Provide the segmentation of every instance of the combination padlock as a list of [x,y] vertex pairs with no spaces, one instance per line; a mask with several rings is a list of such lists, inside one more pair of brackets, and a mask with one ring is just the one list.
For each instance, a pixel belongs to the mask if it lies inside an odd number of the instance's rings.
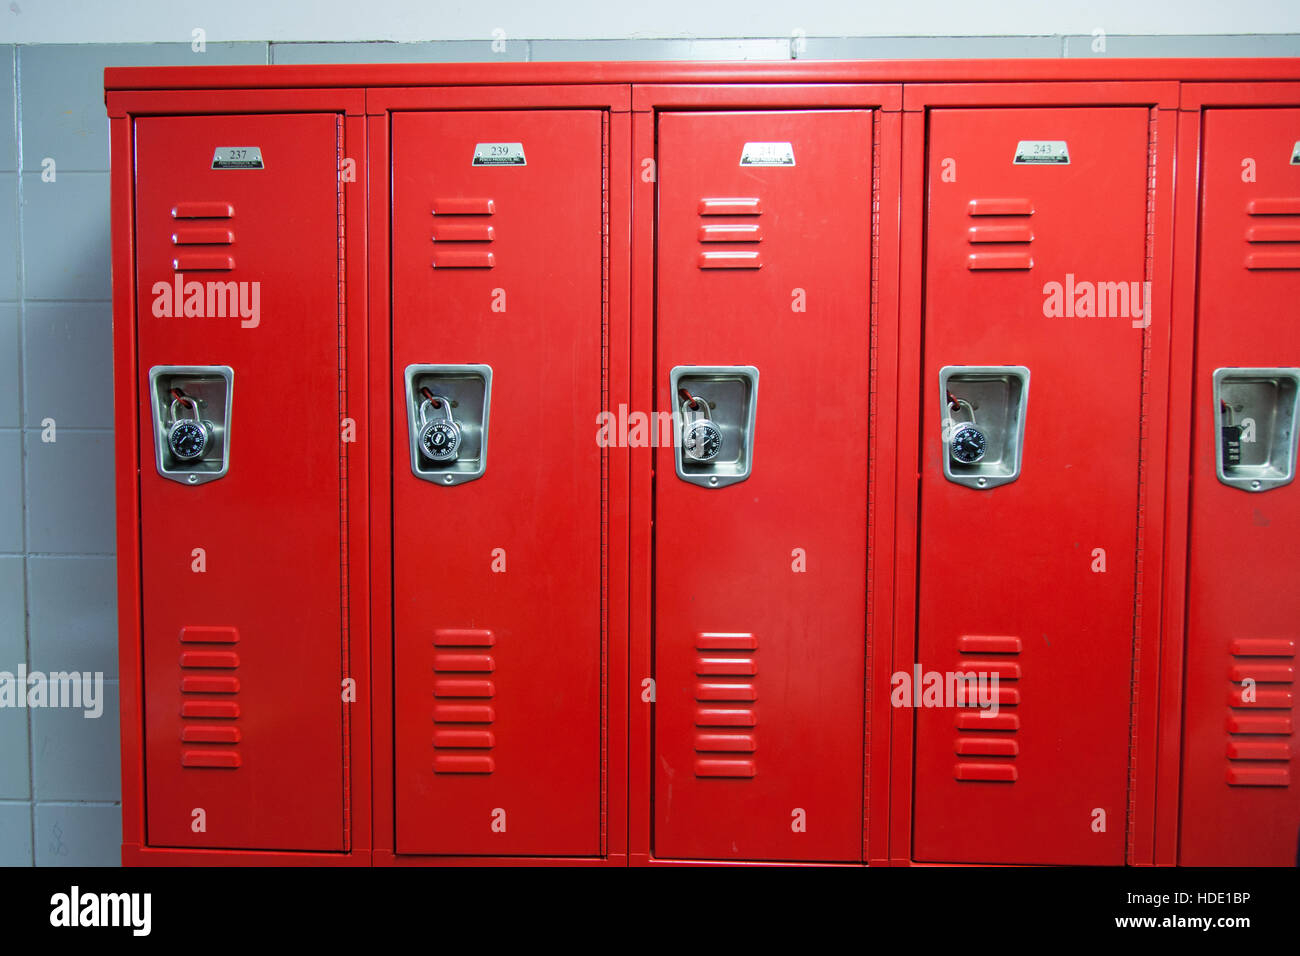
[[[450,401],[444,397],[435,395],[423,400],[419,408],[420,424],[417,441],[420,453],[426,458],[435,463],[445,463],[456,459],[461,439],[461,429],[452,417]],[[429,407],[438,407],[442,409],[444,418],[429,419],[427,412]]]
[[682,446],[687,457],[696,462],[709,462],[716,458],[722,446],[722,435],[720,429],[708,418],[708,404],[703,398],[691,397],[684,401],[682,406],[683,420]]
[[1221,426],[1221,434],[1223,466],[1227,467],[1240,466],[1242,462],[1241,440],[1244,427],[1238,424],[1233,424],[1234,407],[1225,401],[1221,401],[1221,408],[1227,419],[1228,424]]
[[[207,449],[210,436],[208,425],[200,419],[197,400],[174,398],[170,405],[169,414],[172,421],[167,433],[168,446],[174,458],[181,462],[189,463],[201,459]],[[176,410],[178,404],[193,409],[193,419],[179,417]]]
[[956,422],[949,416],[950,431],[948,440],[949,452],[953,460],[964,465],[975,464],[983,458],[988,446],[987,437],[976,423],[973,406],[967,400],[950,398],[950,409],[965,406],[970,417],[969,422]]

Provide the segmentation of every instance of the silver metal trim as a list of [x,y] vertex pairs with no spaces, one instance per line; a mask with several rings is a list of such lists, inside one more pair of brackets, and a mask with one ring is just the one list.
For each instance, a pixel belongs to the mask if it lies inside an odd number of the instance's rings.
[[[485,364],[412,364],[406,366],[404,375],[408,425],[409,449],[412,475],[441,487],[450,487],[476,480],[485,474],[488,450],[492,367]],[[472,467],[457,467],[470,463],[458,458],[444,465],[426,460],[419,454],[418,439],[420,428],[419,405],[412,393],[417,377],[431,377],[447,379],[480,379],[483,384],[482,416],[478,424],[480,446],[476,465]]]
[[[943,438],[942,457],[945,478],[954,483],[978,490],[987,490],[1016,481],[1021,473],[1031,370],[1024,366],[949,366],[941,367],[939,378],[939,418],[940,434]],[[1015,440],[1007,450],[1012,456],[1011,464],[1005,466],[1000,458],[997,462],[987,461],[985,457],[969,466],[970,471],[966,473],[953,472],[953,462],[948,450],[946,424],[949,420],[947,395],[949,382],[955,378],[959,380],[987,380],[1016,379],[1021,383],[1017,414],[1013,432]]]
[[[759,381],[759,370],[752,366],[674,366],[670,372],[670,395],[674,440],[674,459],[677,478],[704,488],[715,489],[745,481],[751,475],[754,450],[757,396]],[[709,378],[724,380],[743,380],[747,386],[747,409],[744,416],[743,433],[748,439],[742,443],[736,462],[714,460],[707,462],[686,461],[682,440],[683,423],[677,396],[682,379]]]
[[[233,399],[233,369],[229,366],[152,366],[149,372],[149,392],[153,424],[156,468],[160,476],[187,486],[195,486],[220,479],[228,473],[231,451],[231,434]],[[221,438],[221,463],[217,470],[204,470],[194,465],[201,465],[204,459],[199,459],[189,467],[172,469],[166,467],[167,429],[163,422],[164,411],[171,403],[164,404],[158,390],[158,380],[164,376],[188,376],[197,377],[219,377],[225,381],[225,404]]]
[[[1263,492],[1292,483],[1295,477],[1297,448],[1297,423],[1300,419],[1300,367],[1220,367],[1213,372],[1212,417],[1215,439],[1215,469],[1219,481],[1228,486],[1249,492]],[[1225,380],[1262,380],[1286,380],[1292,383],[1292,395],[1282,439],[1284,443],[1285,457],[1275,454],[1269,464],[1233,466],[1234,471],[1241,470],[1241,475],[1230,475],[1225,472],[1223,461],[1223,439],[1220,415],[1221,392]]]

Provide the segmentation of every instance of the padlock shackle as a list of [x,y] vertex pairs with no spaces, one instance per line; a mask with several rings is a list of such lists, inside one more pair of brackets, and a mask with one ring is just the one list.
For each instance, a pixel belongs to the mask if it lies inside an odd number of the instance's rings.
[[949,404],[949,421],[956,423],[953,416],[964,405],[970,418],[968,423],[973,425],[977,424],[973,405],[970,401],[955,396],[950,392],[948,392]]
[[425,412],[426,406],[442,409],[445,420],[454,424],[454,420],[451,410],[451,402],[445,397],[433,393],[426,387],[422,387],[420,391],[425,396],[419,407],[419,414],[421,426],[427,423]]
[[706,398],[691,395],[683,386],[678,392],[683,402],[681,406],[683,426],[688,425],[696,421],[709,419],[709,404]]
[[193,421],[201,423],[200,415],[197,401],[192,400],[182,394],[174,397],[169,407],[169,416],[173,424],[183,419],[176,414],[176,407],[178,403],[193,410]]

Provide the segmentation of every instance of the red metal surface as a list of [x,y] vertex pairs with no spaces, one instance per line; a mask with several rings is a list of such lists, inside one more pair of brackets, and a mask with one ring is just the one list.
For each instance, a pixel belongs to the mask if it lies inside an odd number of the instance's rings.
[[[420,704],[393,686],[416,675],[402,669],[400,633],[395,647],[393,558],[401,549],[401,531],[393,538],[394,498],[403,477],[411,480],[406,459],[404,408],[390,406],[400,387],[390,370],[409,360],[395,354],[390,340],[390,111],[605,109],[607,198],[605,406],[613,410],[624,400],[633,409],[661,408],[671,360],[663,354],[664,335],[672,330],[655,324],[655,118],[663,111],[875,108],[876,178],[880,201],[873,220],[874,347],[855,375],[871,373],[870,397],[856,434],[870,433],[866,486],[866,571],[855,592],[867,602],[857,625],[870,678],[857,702],[859,745],[849,786],[858,788],[858,813],[865,818],[856,851],[816,853],[816,857],[902,863],[926,858],[927,823],[919,814],[929,800],[955,822],[976,817],[968,832],[981,862],[1014,855],[1031,840],[1027,833],[1051,832],[1037,842],[1059,856],[1076,859],[1102,845],[1105,862],[1236,862],[1262,845],[1289,847],[1294,841],[1296,802],[1291,788],[1227,788],[1225,727],[1202,728],[1222,714],[1222,694],[1206,696],[1206,688],[1228,680],[1215,664],[1229,639],[1224,629],[1265,621],[1275,609],[1266,599],[1257,600],[1262,618],[1234,611],[1228,588],[1208,588],[1205,541],[1216,528],[1243,549],[1258,531],[1211,507],[1215,494],[1244,496],[1201,474],[1208,468],[1205,370],[1218,361],[1207,348],[1236,356],[1243,343],[1257,345],[1250,358],[1225,358],[1220,364],[1288,365],[1276,344],[1284,342],[1271,312],[1248,316],[1262,331],[1230,337],[1205,303],[1258,298],[1257,288],[1287,274],[1252,273],[1244,294],[1215,243],[1238,242],[1237,232],[1222,233],[1208,205],[1215,194],[1207,183],[1201,240],[1214,267],[1203,275],[1196,393],[1193,395],[1193,310],[1196,297],[1201,111],[1213,122],[1216,108],[1250,106],[1295,107],[1300,64],[1294,60],[925,61],[806,62],[797,63],[506,64],[111,69],[105,73],[113,149],[115,363],[120,391],[116,405],[124,859],[130,863],[367,863],[382,864],[510,862],[729,862],[762,855],[755,841],[767,814],[739,815],[725,808],[717,813],[728,825],[746,829],[742,843],[752,849],[673,845],[671,833],[655,820],[667,811],[650,769],[662,772],[655,753],[687,746],[680,737],[656,737],[651,704],[644,699],[649,676],[657,676],[673,657],[654,657],[652,524],[655,490],[678,480],[661,462],[655,476],[651,448],[611,449],[606,458],[603,700],[596,732],[604,809],[597,824],[598,848],[571,851],[504,847],[500,842],[486,851],[435,849],[401,853],[395,809],[401,799],[420,805],[394,774],[394,738],[415,730],[398,712]],[[946,801],[927,781],[925,733],[913,778],[914,715],[889,706],[890,675],[916,659],[918,544],[924,550],[936,539],[929,509],[918,529],[918,442],[932,438],[929,409],[923,417],[921,402],[933,403],[934,288],[926,288],[925,365],[922,366],[922,265],[926,239],[926,168],[934,169],[934,154],[926,161],[927,122],[956,107],[1131,106],[1149,115],[1144,275],[1153,281],[1153,325],[1146,333],[1143,430],[1130,434],[1131,416],[1118,428],[1125,450],[1120,457],[1138,454],[1144,466],[1127,492],[1142,512],[1132,554],[1142,562],[1122,574],[1108,548],[1109,584],[1127,574],[1130,606],[1127,637],[1117,631],[1108,640],[1129,640],[1128,656],[1107,654],[1104,663],[1075,661],[1084,682],[1051,683],[1053,704],[1063,721],[1043,734],[1075,733],[1068,719],[1070,693],[1084,694],[1087,681],[1111,682],[1117,669],[1127,673],[1133,692],[1120,719],[1103,703],[1091,750],[1072,759],[1064,751],[1055,759],[1060,780],[1082,781],[1079,767],[1108,762],[1121,746],[1127,762],[1121,812],[1108,814],[1107,834],[1063,837],[1051,814],[1067,812],[1055,803],[1058,787],[1025,817],[1009,847],[981,850],[978,844],[1006,820],[1006,807]],[[325,772],[340,783],[328,815],[338,817],[332,849],[308,853],[204,848],[222,846],[287,846],[308,843],[277,826],[274,841],[239,840],[240,833],[186,835],[169,816],[185,803],[198,804],[186,789],[153,772],[158,752],[180,749],[177,718],[168,725],[153,692],[178,693],[179,644],[167,660],[155,653],[154,623],[194,582],[174,571],[160,572],[160,555],[179,537],[175,523],[151,525],[150,509],[160,503],[152,459],[152,425],[139,404],[141,376],[153,362],[150,334],[142,324],[138,347],[135,315],[144,319],[152,302],[145,274],[149,226],[141,221],[141,256],[136,264],[133,176],[137,116],[207,114],[214,123],[226,114],[330,113],[343,115],[344,156],[355,160],[356,182],[343,188],[343,214],[336,228],[346,281],[332,313],[344,317],[344,366],[334,365],[335,384],[357,426],[357,442],[347,447],[347,642],[341,629],[343,604],[335,605],[337,648],[333,683],[346,674],[358,680],[359,702],[338,715],[338,735],[304,740],[295,735],[289,761],[310,752],[342,766]],[[1130,258],[1128,225],[1069,240],[1072,259]],[[249,835],[267,823],[248,800],[221,787],[202,789],[210,819],[212,807],[238,808],[247,821],[239,826]],[[1039,363],[1034,366],[1027,465],[1042,442],[1033,430],[1050,428],[1048,442],[1059,433],[1039,417],[1045,414]],[[1131,380],[1117,375],[1115,358],[1086,329],[1084,340],[1066,342],[1072,360],[1090,351],[1103,353],[1101,374],[1107,385]],[[1054,512],[1048,540],[1085,522],[1120,522],[1110,513]],[[296,179],[258,212],[269,220],[304,197]],[[260,412],[242,400],[256,401],[236,364],[235,419]],[[1119,598],[1110,592],[1084,606],[1087,614],[1118,616]],[[221,586],[224,604],[258,600],[264,589]],[[237,273],[252,254],[238,227],[234,244],[221,247],[236,260]],[[971,579],[988,581],[982,594],[1005,586],[1007,575],[986,566]],[[821,262],[829,254],[811,230],[798,251]],[[770,377],[762,379],[759,437],[771,411]],[[1094,436],[1105,416],[1069,420],[1075,431]],[[970,297],[956,299],[967,317],[995,306]],[[172,770],[172,775],[243,775],[247,765],[237,770]],[[1011,325],[1005,307],[974,340]],[[1276,570],[1295,568],[1295,555],[1276,547]],[[963,273],[962,280],[1007,279],[1008,272]],[[1081,191],[1085,225],[1102,217]],[[230,476],[206,488],[173,490],[218,495]],[[695,278],[738,279],[738,272],[695,273]],[[1189,508],[1192,511],[1190,580],[1186,564]],[[1182,105],[1176,143],[1169,107]],[[1272,527],[1283,527],[1290,518],[1268,509]],[[279,263],[291,254],[290,243],[268,255]],[[215,534],[235,536],[214,512]],[[1173,217],[1173,183],[1177,172],[1178,233]],[[922,626],[926,628],[926,574],[922,575]],[[1036,594],[1020,603],[1024,614],[1039,606]],[[1112,774],[1092,775],[1110,794]],[[1091,486],[1082,497],[1101,501],[1106,494]],[[305,510],[275,517],[287,522],[303,519]],[[788,761],[802,760],[795,747],[782,747]],[[158,581],[167,597],[159,604],[151,596]],[[1187,665],[1186,726],[1184,726],[1183,668]],[[1189,497],[1189,466],[1195,465],[1195,493]],[[734,345],[760,327],[738,329]],[[970,142],[987,145],[987,125]],[[1044,561],[1053,580],[1068,574]],[[1232,157],[1221,159],[1231,186]],[[1189,633],[1184,661],[1184,599]],[[469,851],[518,855],[467,857]],[[1230,819],[1234,825],[1215,829],[1210,821]],[[438,323],[422,323],[420,330],[446,330]],[[1024,676],[1027,715],[1031,675]],[[1024,749],[1013,760],[1029,769]],[[1110,388],[1105,402],[1123,405]],[[142,302],[135,301],[138,264]],[[148,173],[149,157],[141,153],[141,170]],[[1045,860],[1051,852],[1036,852],[1028,858]],[[587,623],[600,612],[586,607]]]
[[[142,645],[139,636],[142,613],[140,582],[141,540],[138,490],[140,437],[136,402],[115,400],[114,407],[118,632],[119,636],[119,706],[121,762],[123,848],[138,847],[144,842],[145,811],[144,800],[143,671]],[[131,121],[125,118],[110,119],[110,146],[113,159],[111,175],[111,199],[113,314],[113,353],[115,396],[128,389],[135,395],[136,363],[134,194],[133,133]]]
[[[1250,216],[1251,202],[1289,198],[1300,210],[1300,167],[1288,163],[1300,133],[1300,109],[1208,109],[1204,114],[1201,171],[1199,289],[1193,407],[1192,482],[1188,582],[1180,863],[1188,865],[1294,865],[1300,820],[1300,780],[1296,779],[1293,699],[1296,632],[1294,574],[1300,563],[1300,486],[1294,483],[1257,494],[1226,486],[1217,479],[1212,378],[1216,367],[1300,366],[1293,321],[1300,290],[1300,272],[1293,269],[1248,269],[1245,262],[1262,244],[1248,241],[1248,230],[1270,224],[1295,226],[1296,215]],[[1270,656],[1257,656],[1244,643],[1266,641],[1277,645]],[[1253,706],[1245,701],[1243,678],[1257,679]],[[1288,242],[1270,242],[1264,247],[1284,251]],[[1244,166],[1253,160],[1253,177]]]
[[[603,847],[602,692],[606,631],[603,603],[608,486],[596,437],[605,363],[602,263],[602,115],[589,110],[401,113],[393,119],[393,409],[405,409],[403,369],[411,363],[484,363],[493,368],[487,471],[481,479],[460,486],[440,487],[411,475],[404,411],[395,411],[392,424],[396,753],[396,848],[399,853],[599,855]],[[491,643],[477,649],[493,661],[482,688],[460,702],[485,709],[486,722],[454,725],[491,735],[489,747],[466,752],[491,771],[464,773],[435,762],[435,733],[446,730],[446,699],[434,697],[435,644],[446,629],[479,629]],[[443,198],[492,200],[494,268],[462,271],[431,269],[433,208]],[[522,142],[526,167],[471,167],[478,142]],[[492,307],[504,293],[504,311]]]
[[[340,512],[340,424],[338,120],[331,114],[147,118],[136,121],[136,194],[137,289],[146,290],[136,311],[139,337],[136,402],[143,437],[139,444],[148,843],[160,846],[339,851],[346,849],[342,656],[347,638],[339,537],[348,515]],[[219,480],[192,488],[165,479],[155,471],[148,379],[151,365],[223,365],[234,368],[229,474]],[[240,318],[158,316],[154,284],[175,282],[172,209],[180,202],[215,200],[231,205],[239,263],[220,279],[259,284],[261,315],[255,326],[245,327]],[[238,665],[233,672],[182,666],[181,651],[208,647],[178,641],[184,627],[233,627]],[[263,171],[209,170],[215,145],[258,144],[270,163]],[[231,720],[205,722],[182,718],[182,699],[234,703]],[[234,744],[182,743],[182,734],[211,727],[239,740]],[[192,571],[194,548],[206,551],[206,572]],[[207,829],[195,832],[193,812],[204,810]],[[220,693],[208,692],[214,673],[223,682]],[[303,593],[302,581],[315,582],[316,594]],[[195,272],[190,281],[212,278]]]
[[109,68],[104,72],[107,89],[176,90],[251,88],[324,88],[350,86],[432,86],[537,85],[634,83],[925,83],[1090,80],[1227,80],[1244,81],[1295,80],[1299,71],[1295,58],[1146,59],[1098,59],[934,60],[877,60],[769,62],[609,62],[449,64],[333,64],[265,67],[249,66]]
[[[658,278],[656,409],[673,409],[667,373],[675,365],[754,365],[760,370],[752,474],[745,482],[720,489],[701,488],[676,478],[672,446],[657,450],[655,546],[655,854],[664,857],[772,860],[858,860],[862,854],[862,782],[867,446],[860,428],[867,415],[870,309],[871,112],[661,113],[658,128]],[[751,195],[762,203],[762,269],[717,273],[696,267],[701,199]],[[791,142],[797,159],[795,168],[741,167],[738,160],[747,141]],[[722,682],[744,692],[744,732],[723,727],[708,715],[722,697],[707,687]],[[708,653],[711,632],[744,634],[745,651]],[[743,680],[713,677],[709,657],[745,659],[722,669],[728,674],[755,671]],[[710,760],[752,764],[744,776],[719,776]],[[792,310],[792,294],[801,288],[807,295],[808,313]],[[812,255],[806,241],[810,234],[835,238]],[[727,737],[747,750],[723,753],[714,737]],[[795,571],[794,548],[807,554],[807,571]],[[841,430],[847,422],[858,423],[849,441]]]
[[[930,112],[924,367],[922,387],[918,667],[941,674],[1007,668],[1002,712],[1014,726],[991,732],[964,721],[970,710],[923,706],[916,709],[915,855],[919,861],[1118,864],[1124,862],[1129,735],[1144,332],[1128,317],[1046,317],[1046,282],[1141,282],[1145,277],[1149,118],[1147,109],[1112,109],[937,110]],[[944,365],[1026,365],[1031,372],[1022,473],[1015,482],[985,491],[958,486],[943,476],[938,377]],[[972,202],[990,198],[1025,200],[1032,231],[1032,269],[987,272],[968,269]],[[1013,166],[1016,143],[1028,139],[1067,140],[1071,155],[1067,166]],[[996,655],[965,646],[981,635],[1001,636]],[[1105,573],[1093,572],[1097,547],[1105,550]],[[1104,832],[1093,827],[1097,810],[1106,813]]]

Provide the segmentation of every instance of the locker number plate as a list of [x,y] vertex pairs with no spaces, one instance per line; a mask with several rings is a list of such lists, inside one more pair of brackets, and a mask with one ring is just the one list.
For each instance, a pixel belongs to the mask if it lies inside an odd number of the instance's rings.
[[263,169],[264,165],[260,148],[255,146],[243,146],[239,147],[216,147],[210,168],[215,169]]
[[521,143],[477,143],[475,149],[472,162],[472,166],[526,166],[525,152]]
[[1019,141],[1015,153],[1014,164],[1069,164],[1070,160],[1066,141]]
[[739,166],[796,166],[792,144],[788,142],[749,142],[744,144]]

